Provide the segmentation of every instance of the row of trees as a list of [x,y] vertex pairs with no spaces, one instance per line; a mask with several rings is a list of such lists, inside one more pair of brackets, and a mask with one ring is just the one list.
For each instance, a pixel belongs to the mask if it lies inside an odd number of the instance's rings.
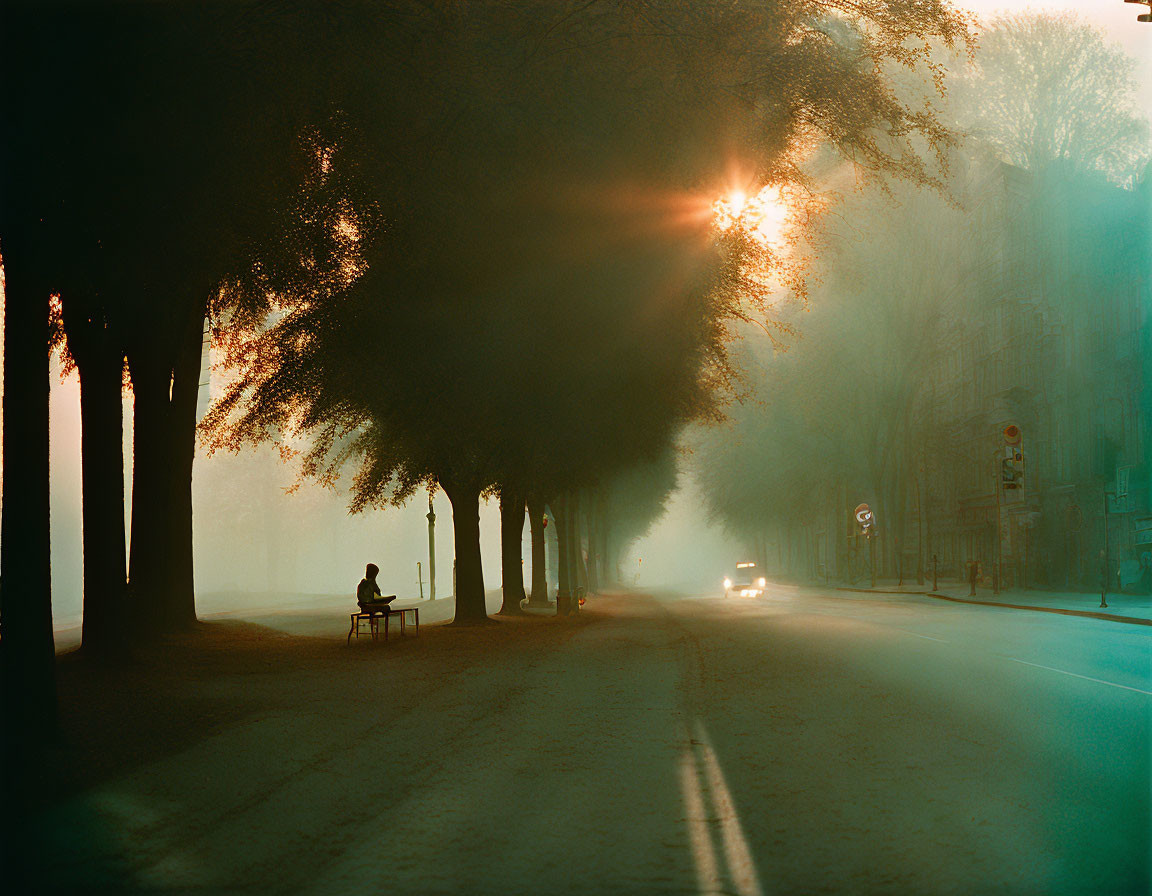
[[[865,500],[878,512],[889,537],[882,544],[895,572],[906,545],[918,542],[909,529],[909,507],[928,520],[915,489],[925,476],[948,481],[972,465],[968,449],[929,405],[927,387],[959,345],[969,345],[998,302],[1040,292],[1049,305],[1085,287],[1104,291],[1114,274],[1100,249],[1089,250],[1087,240],[1065,248],[1084,257],[1058,264],[1028,228],[1034,220],[1056,225],[1052,212],[1037,212],[1048,193],[1054,206],[1069,176],[1131,184],[1149,153],[1148,125],[1134,108],[1133,63],[1097,31],[1067,15],[1032,15],[1001,18],[982,36],[975,67],[949,95],[945,113],[967,139],[957,150],[945,194],[906,184],[887,190],[860,190],[821,223],[823,275],[803,324],[803,337],[784,354],[749,345],[751,378],[757,399],[734,410],[733,431],[702,434],[698,471],[715,514],[764,553],[764,540],[794,541],[809,525],[842,539],[848,509]],[[1003,161],[1028,171],[1034,186],[1013,205],[1004,203],[1003,180],[992,175]],[[1060,270],[1079,271],[1081,264],[1094,270],[1080,285],[1043,285]],[[1133,232],[1109,235],[1116,253],[1147,224],[1133,221]],[[1037,331],[1026,338],[1037,344],[1045,334]],[[1056,307],[1050,316],[1067,316],[1067,309]]]
[[[771,167],[797,163],[795,148],[765,145],[765,126],[802,138],[812,125],[802,104],[821,107],[845,128],[867,125],[824,84],[802,84],[801,106],[772,110],[734,105],[720,88],[737,75],[742,100],[778,100],[752,80],[769,55],[792,53],[772,30],[785,24],[751,6],[739,11],[746,35],[734,34],[732,13],[672,4],[661,11],[671,31],[658,37],[638,28],[656,11],[642,6],[600,11],[562,26],[509,13],[458,14],[437,53],[457,62],[451,79],[421,85],[425,125],[437,131],[435,166],[369,129],[317,149],[303,221],[327,221],[319,236],[346,233],[348,243],[325,255],[306,236],[289,258],[325,259],[333,274],[316,282],[314,266],[244,290],[246,328],[225,317],[226,352],[239,377],[206,422],[214,444],[235,448],[290,432],[312,437],[303,469],[332,482],[352,460],[353,509],[405,501],[421,487],[439,485],[452,501],[456,543],[456,621],[485,618],[476,503],[488,489],[499,493],[506,525],[504,568],[519,569],[519,531],[526,503],[548,501],[557,511],[562,551],[559,608],[569,595],[565,536],[588,489],[666,448],[685,422],[715,418],[722,385],[730,379],[729,326],[750,312],[743,274],[753,245],[739,228],[711,236],[707,194],[697,215],[681,216],[643,203],[714,181],[731,146]],[[851,62],[837,32],[799,29],[805,67]],[[547,31],[575,41],[591,27],[603,40],[593,47],[541,57],[533,49]],[[858,72],[859,88],[872,91],[876,112],[906,114],[876,82]],[[860,150],[895,165],[892,148],[866,137]],[[522,587],[510,584],[503,612],[517,612]],[[735,70],[712,69],[715,55],[732,60]],[[404,169],[406,183],[397,188],[392,167]],[[375,108],[346,119],[380,119]]]
[[[713,510],[729,528],[751,540],[758,556],[765,554],[762,539],[799,531],[820,508],[841,507],[843,483],[851,483],[856,501],[868,501],[898,542],[904,530],[909,466],[918,458],[925,420],[916,410],[923,383],[953,323],[969,315],[971,267],[991,262],[975,243],[995,240],[995,234],[972,225],[968,214],[939,193],[901,186],[889,191],[868,191],[853,196],[822,226],[827,268],[803,320],[802,335],[783,353],[750,340],[747,351],[754,398],[732,411],[732,431],[702,432],[696,456],[700,482]],[[952,198],[974,199],[959,190],[967,178],[957,175],[948,181]]]
[[[288,431],[312,438],[303,470],[329,480],[353,460],[353,509],[400,501],[434,483],[452,499],[457,543],[459,619],[483,616],[476,508],[480,493],[497,488],[512,509],[549,499],[566,507],[634,465],[659,457],[685,421],[714,417],[732,371],[727,348],[733,321],[761,313],[738,288],[753,245],[736,229],[719,238],[709,230],[709,208],[733,157],[762,182],[805,181],[804,161],[823,143],[870,168],[928,182],[931,168],[913,149],[949,140],[928,109],[898,99],[885,72],[892,65],[932,67],[924,42],[964,43],[967,25],[944,2],[899,0],[710,4],[621,0],[615,3],[230,4],[210,12],[180,4],[4,4],[2,34],[4,159],[0,230],[6,277],[2,645],[6,682],[6,730],[32,734],[50,728],[53,704],[47,472],[48,297],[59,295],[68,349],[80,372],[83,420],[85,650],[117,654],[131,629],[165,630],[194,620],[190,491],[201,342],[207,320],[237,369],[236,387],[209,421],[215,442],[233,446]],[[124,529],[120,403],[125,371],[134,399],[132,531]],[[777,261],[757,248],[758,264]]]

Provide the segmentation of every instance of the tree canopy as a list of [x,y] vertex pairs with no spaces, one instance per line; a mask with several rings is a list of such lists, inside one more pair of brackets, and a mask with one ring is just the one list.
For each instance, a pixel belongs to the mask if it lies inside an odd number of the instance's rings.
[[981,37],[976,69],[964,82],[956,103],[959,120],[980,140],[998,149],[1011,164],[1038,171],[1058,161],[1084,171],[1100,170],[1114,180],[1125,181],[1132,177],[1148,154],[1148,123],[1136,106],[1135,61],[1100,31],[1069,12],[1008,14],[994,21]]
[[[963,43],[965,26],[944,3],[873,2],[844,9],[837,3],[711,5],[637,2],[557,8],[547,3],[426,8],[419,14],[439,19],[415,56],[397,53],[397,39],[369,23],[380,50],[362,73],[348,73],[341,120],[348,130],[314,154],[313,194],[327,191],[340,170],[351,198],[327,202],[304,222],[321,223],[288,257],[300,270],[248,289],[247,328],[226,317],[239,378],[207,422],[219,445],[269,438],[276,429],[311,435],[304,470],[331,480],[349,458],[359,458],[352,507],[402,500],[433,481],[469,500],[495,482],[548,492],[579,487],[662,452],[685,422],[714,416],[733,375],[727,348],[734,323],[768,311],[763,296],[742,287],[749,257],[769,271],[784,260],[737,228],[716,234],[710,212],[734,159],[754,183],[805,183],[804,160],[822,142],[870,167],[926,183],[933,180],[915,142],[943,149],[949,136],[927,111],[902,104],[880,70],[885,63],[932,68],[925,38]],[[318,269],[348,272],[348,278],[314,276]],[[353,236],[341,247],[323,234]]]

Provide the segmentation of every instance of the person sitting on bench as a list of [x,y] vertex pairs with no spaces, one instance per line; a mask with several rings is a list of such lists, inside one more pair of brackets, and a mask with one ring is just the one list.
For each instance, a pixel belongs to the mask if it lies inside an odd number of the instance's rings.
[[366,566],[365,578],[357,586],[357,601],[362,610],[366,612],[373,612],[390,613],[389,603],[396,599],[395,595],[382,597],[376,578],[380,569],[374,564],[370,563]]

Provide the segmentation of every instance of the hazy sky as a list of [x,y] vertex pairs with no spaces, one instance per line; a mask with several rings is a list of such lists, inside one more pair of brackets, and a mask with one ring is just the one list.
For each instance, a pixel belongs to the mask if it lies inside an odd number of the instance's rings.
[[[653,528],[649,535],[635,544],[622,565],[638,576],[640,585],[676,584],[705,588],[710,584],[713,592],[719,595],[719,582],[736,560],[749,558],[742,555],[738,540],[729,537],[704,517],[701,501],[694,498],[691,477],[683,476],[681,491],[670,501],[667,514]],[[1152,25],[1138,22],[1136,16],[1148,9],[1118,0],[1086,0],[1040,4],[1023,0],[969,0],[956,5],[976,11],[985,22],[1004,12],[1071,10],[1119,44],[1139,62],[1138,79],[1147,85],[1152,76]],[[1152,90],[1142,90],[1138,101],[1145,114],[1152,119]]]
[[[1149,9],[1120,0],[1079,0],[1075,2],[1036,3],[1023,0],[967,0],[956,5],[974,10],[985,20],[1003,12],[1011,12],[1069,10],[1078,14],[1081,18],[1104,31],[1111,39],[1121,44],[1127,52],[1138,60],[1141,83],[1148,84],[1152,73],[1152,23],[1139,23],[1135,17]],[[1142,90],[1139,102],[1147,114],[1152,118],[1152,90]]]

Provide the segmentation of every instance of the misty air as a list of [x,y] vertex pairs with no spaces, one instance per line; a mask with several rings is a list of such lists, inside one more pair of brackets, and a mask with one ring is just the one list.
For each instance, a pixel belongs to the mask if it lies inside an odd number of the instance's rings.
[[0,6],[0,323],[3,332],[0,545],[3,893],[619,894],[1149,894],[1152,883],[1152,0],[1087,0],[1030,6],[1023,0],[376,0],[8,0]]

